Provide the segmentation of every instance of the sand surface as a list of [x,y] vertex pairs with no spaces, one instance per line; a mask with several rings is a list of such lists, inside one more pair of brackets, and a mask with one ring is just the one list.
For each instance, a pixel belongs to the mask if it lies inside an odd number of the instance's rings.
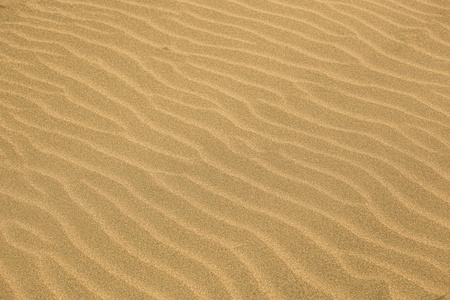
[[449,0],[0,0],[0,299],[304,299],[381,300],[388,299],[423,300],[450,299],[450,15]]

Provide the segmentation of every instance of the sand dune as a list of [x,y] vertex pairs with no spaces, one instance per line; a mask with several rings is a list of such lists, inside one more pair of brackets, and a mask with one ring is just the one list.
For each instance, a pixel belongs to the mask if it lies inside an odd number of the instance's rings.
[[432,299],[450,298],[450,5],[447,0],[325,0],[303,1],[275,0],[155,0],[0,0],[0,299]]

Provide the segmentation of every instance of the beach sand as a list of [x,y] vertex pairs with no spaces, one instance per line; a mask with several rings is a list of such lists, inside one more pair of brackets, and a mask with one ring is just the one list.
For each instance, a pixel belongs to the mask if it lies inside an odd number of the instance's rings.
[[306,299],[379,300],[390,299],[421,300],[450,299],[450,2],[446,0],[8,0],[0,0],[0,299]]

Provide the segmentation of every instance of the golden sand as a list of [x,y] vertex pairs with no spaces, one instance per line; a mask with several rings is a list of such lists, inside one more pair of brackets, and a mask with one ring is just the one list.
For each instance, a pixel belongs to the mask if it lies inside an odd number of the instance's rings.
[[0,299],[304,299],[381,300],[388,299],[423,300],[450,299],[450,141],[450,1],[439,0],[0,0]]

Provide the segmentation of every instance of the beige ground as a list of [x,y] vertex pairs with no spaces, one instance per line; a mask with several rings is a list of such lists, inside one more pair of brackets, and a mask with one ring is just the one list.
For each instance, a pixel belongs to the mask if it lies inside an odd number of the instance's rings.
[[0,299],[370,299],[450,299],[450,258],[450,0],[5,0],[0,2]]

